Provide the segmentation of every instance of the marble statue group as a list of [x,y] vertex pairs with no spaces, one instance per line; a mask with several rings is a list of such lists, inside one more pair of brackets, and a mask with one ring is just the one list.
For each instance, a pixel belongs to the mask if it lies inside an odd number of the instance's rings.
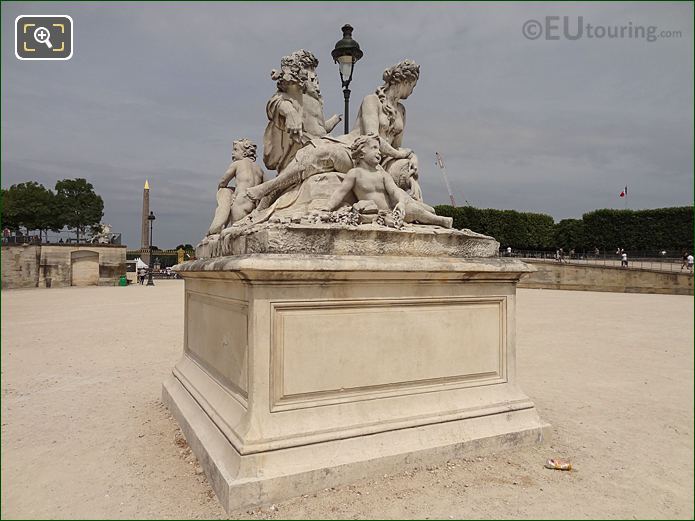
[[[276,83],[276,91],[266,104],[267,125],[263,137],[263,163],[268,170],[275,170],[278,174],[270,179],[256,163],[257,146],[245,137],[233,142],[232,162],[219,183],[216,212],[202,246],[217,242],[227,236],[236,236],[263,223],[280,225],[329,223],[333,226],[353,226],[386,227],[398,230],[413,224],[451,228],[453,219],[436,215],[432,207],[424,203],[418,176],[418,159],[412,149],[403,147],[406,111],[402,102],[412,94],[420,75],[420,66],[413,61],[405,60],[386,69],[383,74],[383,84],[362,100],[351,133],[334,137],[331,133],[342,118],[339,114],[326,118],[317,74],[318,60],[313,53],[302,49],[280,59],[280,68],[271,72],[271,77]],[[206,256],[220,248],[208,248],[199,252]],[[233,178],[237,181],[234,188],[228,187]]]
[[249,138],[235,139],[231,163],[217,185],[217,208],[207,234],[196,248],[196,257],[174,267],[185,283],[183,355],[163,384],[162,399],[175,417],[226,512],[261,505],[417,465],[436,464],[464,454],[541,442],[550,430],[517,384],[515,356],[516,284],[530,268],[517,259],[498,257],[499,241],[467,229],[454,229],[451,217],[439,215],[423,201],[417,157],[404,138],[407,117],[404,102],[412,94],[421,73],[418,64],[407,59],[384,70],[382,84],[363,98],[349,133],[332,135],[342,117],[326,117],[317,74],[318,60],[311,52],[300,50],[282,58],[279,69],[270,72],[277,88],[266,104],[267,121],[261,151]]

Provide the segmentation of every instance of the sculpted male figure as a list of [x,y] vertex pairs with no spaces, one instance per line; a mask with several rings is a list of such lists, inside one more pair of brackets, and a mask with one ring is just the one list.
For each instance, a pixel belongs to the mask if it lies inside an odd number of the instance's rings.
[[327,120],[325,120],[323,103],[316,69],[319,62],[315,55],[309,51],[301,49],[282,59],[290,61],[294,59],[298,60],[300,64],[306,73],[307,77],[302,98],[303,112],[303,130],[305,135],[310,138],[319,138],[328,135],[342,119],[342,116],[336,114]]
[[415,200],[402,189],[396,185],[391,175],[386,172],[380,164],[381,160],[381,148],[378,137],[374,133],[356,138],[351,147],[353,161],[356,166],[348,171],[340,186],[332,195],[324,209],[329,211],[337,208],[348,194],[352,191],[359,201],[372,201],[380,211],[392,211],[394,215],[398,214],[404,222],[436,225],[451,229],[454,220],[450,217],[445,217],[436,215],[433,208],[419,201]]
[[[208,235],[219,233],[226,225],[237,221],[243,218],[253,210],[255,206],[251,200],[245,196],[248,189],[263,182],[263,171],[256,163],[256,145],[248,139],[244,138],[233,142],[232,162],[218,184],[217,201],[218,205],[211,225],[208,231]],[[229,183],[236,177],[236,189],[228,188]]]
[[269,122],[264,133],[264,163],[267,168],[282,173],[295,157],[298,151],[313,140],[326,136],[341,120],[341,116],[333,115],[327,122],[324,118],[323,105],[316,69],[319,61],[311,52],[301,49],[281,59],[280,70],[273,70],[270,77],[277,81],[277,91],[266,104],[266,111]]
[[282,58],[280,70],[271,70],[271,78],[276,81],[277,92],[270,98],[266,106],[266,113],[269,121],[266,127],[263,138],[264,150],[263,160],[266,167],[270,170],[282,171],[294,158],[297,152],[306,144],[307,140],[304,136],[303,121],[303,96],[307,80],[307,73],[303,68],[297,56],[292,55]]

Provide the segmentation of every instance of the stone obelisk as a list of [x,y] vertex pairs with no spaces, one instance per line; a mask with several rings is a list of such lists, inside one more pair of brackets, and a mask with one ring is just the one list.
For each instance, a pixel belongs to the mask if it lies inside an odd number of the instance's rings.
[[148,180],[146,180],[144,186],[143,195],[142,218],[141,249],[143,252],[141,256],[141,260],[149,265],[150,261],[149,246],[150,237],[149,232],[149,224],[148,219],[149,211],[149,187]]

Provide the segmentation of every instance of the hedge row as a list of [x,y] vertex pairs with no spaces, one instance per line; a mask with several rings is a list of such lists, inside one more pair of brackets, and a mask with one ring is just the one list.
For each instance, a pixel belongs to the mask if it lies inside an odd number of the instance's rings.
[[584,227],[583,234],[584,242],[588,247],[595,243],[600,248],[613,248],[620,247],[629,250],[661,250],[676,251],[685,250],[692,251],[693,245],[693,206],[688,207],[676,207],[642,210],[617,210],[607,209],[597,210],[584,214],[582,219]]
[[556,224],[550,215],[509,210],[481,209],[470,207],[454,208],[446,204],[435,207],[437,214],[454,217],[454,228],[466,228],[495,237],[503,247],[510,246],[515,249],[530,250],[538,249],[542,250],[553,249],[561,247],[568,251],[573,249],[577,251],[599,249],[606,251],[619,247],[634,251],[677,251],[693,249],[693,207],[678,207],[643,210],[619,210],[607,209],[597,210],[584,214],[582,219],[563,219]]
[[458,229],[465,228],[494,237],[503,247],[510,246],[516,249],[546,249],[554,247],[554,219],[549,215],[536,213],[520,212],[513,210],[479,209],[470,206],[455,208],[445,205],[435,207],[436,214],[453,217],[454,221],[453,226]]

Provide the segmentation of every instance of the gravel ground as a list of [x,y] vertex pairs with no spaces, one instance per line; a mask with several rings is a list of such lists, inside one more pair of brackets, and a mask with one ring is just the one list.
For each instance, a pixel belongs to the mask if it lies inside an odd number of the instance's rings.
[[[693,297],[536,290],[518,290],[518,369],[520,385],[537,404],[542,417],[553,425],[553,439],[545,445],[449,462],[445,465],[411,469],[395,475],[373,476],[351,485],[321,491],[261,509],[234,511],[230,517],[252,519],[291,518],[693,518]],[[226,518],[175,422],[160,401],[161,383],[181,354],[183,333],[183,281],[158,281],[156,287],[115,287],[14,290],[2,292],[2,518]],[[575,469],[569,473],[542,468],[546,457],[570,457]]]

